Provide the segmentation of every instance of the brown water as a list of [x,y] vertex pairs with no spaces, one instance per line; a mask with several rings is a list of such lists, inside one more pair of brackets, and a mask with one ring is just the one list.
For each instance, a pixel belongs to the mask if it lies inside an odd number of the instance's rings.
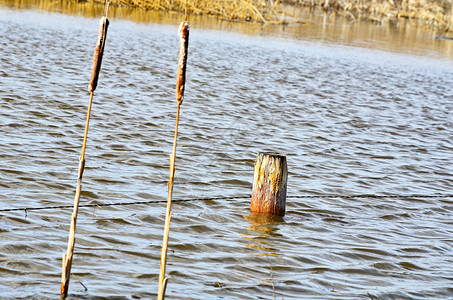
[[[433,34],[409,24],[367,24],[320,16],[300,15],[312,25],[268,26],[226,23],[207,18],[192,18],[186,97],[182,107],[176,172],[175,199],[226,197],[232,198],[174,203],[169,247],[167,299],[445,299],[453,297],[453,198],[329,197],[323,195],[451,194],[453,186],[453,114],[453,42],[433,39]],[[3,2],[0,11],[0,209],[72,204],[88,99],[87,88],[101,7],[80,4]],[[182,16],[151,13],[111,8],[111,21],[99,85],[95,93],[86,157],[82,204],[101,204],[128,201],[165,200],[176,105],[174,91],[178,45],[177,26]],[[80,208],[69,299],[144,299],[156,296],[165,209],[164,203],[90,208]],[[22,212],[0,212],[0,299],[57,299],[59,295],[62,254],[66,248],[71,208]],[[287,154],[289,173],[287,215],[281,220],[250,216],[248,197],[234,199],[251,193],[254,160],[259,151],[275,151]],[[317,196],[312,198],[296,198],[302,195]]]

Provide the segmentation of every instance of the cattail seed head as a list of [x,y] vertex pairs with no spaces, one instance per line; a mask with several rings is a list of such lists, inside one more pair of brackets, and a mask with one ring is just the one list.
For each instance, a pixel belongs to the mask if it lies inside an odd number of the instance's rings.
[[176,90],[176,98],[179,104],[183,102],[185,85],[186,69],[187,59],[188,53],[189,31],[189,25],[187,21],[184,21],[180,24],[178,34],[179,32],[180,42],[179,58],[178,65],[177,79]]
[[91,78],[89,86],[89,91],[92,92],[96,89],[100,71],[102,60],[105,44],[107,32],[109,21],[105,16],[100,19],[100,24],[98,38],[95,48],[95,52],[94,53],[92,70],[91,74]]

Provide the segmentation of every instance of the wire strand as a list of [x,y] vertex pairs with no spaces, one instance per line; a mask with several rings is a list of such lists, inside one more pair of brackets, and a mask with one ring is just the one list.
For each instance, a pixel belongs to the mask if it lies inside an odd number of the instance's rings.
[[[347,199],[370,198],[380,199],[389,198],[398,198],[402,199],[415,198],[453,198],[453,194],[444,194],[424,195],[420,194],[398,195],[393,194],[391,195],[346,195],[324,194],[319,195],[290,195],[286,197],[289,199],[315,199],[324,198],[328,199],[337,198]],[[81,208],[99,207],[116,206],[139,205],[167,203],[167,200],[151,200],[147,201],[116,202],[113,203],[95,204],[82,204],[78,206]],[[73,208],[73,205],[58,205],[56,206],[30,207],[0,209],[0,212],[26,211],[39,210],[66,209]],[[240,195],[242,196],[226,197],[213,197],[199,198],[177,199],[173,200],[173,202],[179,202],[204,201],[233,200],[250,198],[252,195]]]

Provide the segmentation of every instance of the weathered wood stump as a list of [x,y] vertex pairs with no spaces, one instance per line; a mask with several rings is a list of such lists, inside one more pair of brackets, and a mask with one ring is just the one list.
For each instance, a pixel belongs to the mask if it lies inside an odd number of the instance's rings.
[[280,216],[284,216],[286,207],[287,181],[287,174],[288,176],[286,156],[284,154],[264,153],[259,153],[256,160],[254,168],[254,179],[252,191],[251,208],[251,212],[268,213]]

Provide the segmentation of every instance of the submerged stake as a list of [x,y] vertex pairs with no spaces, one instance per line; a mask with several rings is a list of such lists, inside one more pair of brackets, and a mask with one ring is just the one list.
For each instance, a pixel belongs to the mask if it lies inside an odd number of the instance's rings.
[[286,156],[282,154],[266,153],[258,153],[254,167],[254,178],[252,191],[251,208],[251,212],[264,213],[268,213],[280,216],[284,216],[286,207],[287,181],[288,174]]
[[93,98],[93,93],[96,88],[99,75],[106,38],[107,30],[109,23],[108,19],[106,17],[102,17],[100,21],[100,25],[98,38],[94,53],[92,73],[89,88],[90,94],[83,142],[81,154],[79,161],[79,166],[76,192],[74,200],[74,207],[72,215],[67,249],[67,253],[63,254],[61,291],[62,297],[66,297],[68,293],[69,283],[72,263],[75,240],[75,234],[78,210],[82,184],[82,180],[85,164],[85,153],[88,131],[90,117]]

